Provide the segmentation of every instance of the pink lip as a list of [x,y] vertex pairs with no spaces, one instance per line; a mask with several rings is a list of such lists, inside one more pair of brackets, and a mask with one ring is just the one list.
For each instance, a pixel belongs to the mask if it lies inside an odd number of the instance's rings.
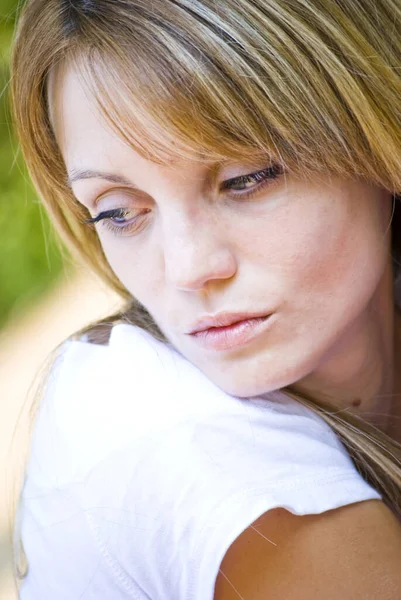
[[220,327],[213,327],[190,334],[195,341],[205,348],[218,351],[231,349],[246,345],[264,332],[273,323],[272,315],[266,315],[263,317],[249,318],[235,323],[231,325]]
[[269,313],[266,312],[262,313],[253,314],[249,313],[222,313],[213,317],[205,317],[201,319],[197,322],[195,327],[188,332],[189,334],[193,334],[213,328],[217,328],[226,327],[239,322],[251,319],[258,318],[266,317]]

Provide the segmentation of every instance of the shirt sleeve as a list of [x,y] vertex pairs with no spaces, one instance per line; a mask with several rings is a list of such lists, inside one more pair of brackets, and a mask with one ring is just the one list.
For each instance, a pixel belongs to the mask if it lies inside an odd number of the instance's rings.
[[[256,416],[245,412],[241,415],[229,414],[211,420],[183,421],[141,447],[141,451],[126,449],[124,456],[119,456],[119,464],[125,464],[130,477],[126,480],[124,501],[114,513],[120,516],[108,541],[120,563],[135,570],[135,579],[150,598],[163,598],[174,600],[213,600],[215,582],[222,559],[230,546],[243,531],[265,512],[276,507],[282,507],[298,515],[319,513],[352,503],[381,497],[357,472],[344,452],[320,436],[316,427],[302,427],[286,415],[284,419],[275,420],[273,413]],[[103,515],[94,515],[101,531]],[[118,485],[108,469],[110,485]]]
[[[102,540],[98,539],[85,503],[85,481],[94,456],[89,447],[85,448],[78,426],[72,427],[73,420],[77,423],[86,419],[84,399],[89,387],[82,386],[84,373],[86,382],[93,382],[101,378],[102,369],[106,367],[107,348],[67,341],[64,345],[52,368],[34,427],[28,466],[19,506],[20,534],[28,564],[28,572],[20,587],[19,600],[95,600],[110,598],[114,600],[148,600],[146,596],[136,583],[108,551],[106,530]],[[60,421],[66,403],[74,408],[74,401],[82,401],[82,411]],[[92,445],[87,437],[86,446]]]

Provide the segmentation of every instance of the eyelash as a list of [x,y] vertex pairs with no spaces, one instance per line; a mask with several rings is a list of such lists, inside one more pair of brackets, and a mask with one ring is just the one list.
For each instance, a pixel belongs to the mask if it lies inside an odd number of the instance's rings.
[[[234,185],[243,185],[257,181],[258,185],[247,192],[232,195],[232,197],[237,197],[243,200],[250,199],[263,188],[270,183],[270,181],[278,178],[283,172],[281,165],[275,164],[260,171],[241,176],[230,179],[223,183],[221,190],[229,189]],[[133,223],[125,225],[115,225],[110,219],[123,219],[129,214],[130,210],[125,208],[119,208],[101,212],[95,217],[85,220],[83,224],[94,224],[101,221],[103,226],[117,235],[120,235],[131,228],[139,219],[150,211],[143,212],[133,219]]]

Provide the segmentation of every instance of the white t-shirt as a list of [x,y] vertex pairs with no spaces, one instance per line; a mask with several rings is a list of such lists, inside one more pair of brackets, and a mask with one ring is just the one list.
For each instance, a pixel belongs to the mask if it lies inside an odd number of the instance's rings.
[[30,569],[21,589],[20,600],[212,600],[220,563],[232,542],[256,519],[273,507],[283,507],[296,514],[315,514],[363,500],[382,498],[357,472],[345,449],[329,426],[313,412],[278,391],[261,398],[242,399],[225,394],[197,368],[170,347],[159,342],[138,327],[120,323],[113,327],[108,347],[75,340],[66,342],[53,370],[36,422],[21,505],[22,538]]

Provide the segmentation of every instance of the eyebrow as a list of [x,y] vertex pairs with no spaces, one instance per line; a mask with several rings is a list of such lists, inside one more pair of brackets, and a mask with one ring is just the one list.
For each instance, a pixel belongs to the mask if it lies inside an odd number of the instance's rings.
[[67,179],[67,183],[70,189],[75,181],[96,178],[100,178],[109,181],[109,182],[123,185],[131,187],[135,189],[140,190],[133,182],[126,178],[122,176],[107,172],[100,171],[89,169],[73,169],[69,174]]

